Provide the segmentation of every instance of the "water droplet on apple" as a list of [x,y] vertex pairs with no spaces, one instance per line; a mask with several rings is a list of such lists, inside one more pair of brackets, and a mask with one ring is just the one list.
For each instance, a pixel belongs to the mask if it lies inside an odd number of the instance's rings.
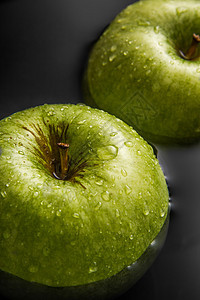
[[97,150],[97,154],[100,159],[105,160],[109,160],[113,159],[117,156],[118,152],[118,147],[117,147],[114,145],[110,145],[108,146],[102,147]]
[[101,208],[102,204],[101,202],[98,202],[96,206],[95,205],[95,210],[99,210]]
[[160,216],[162,219],[165,215],[165,210],[163,209],[162,208],[160,212]]
[[110,136],[115,136],[119,133],[117,132],[112,132],[111,131]]
[[144,207],[143,212],[143,213],[145,216],[149,215],[150,211],[149,211],[148,207]]
[[20,151],[17,152],[21,155],[24,155],[24,152],[20,150]]
[[101,186],[103,185],[103,180],[99,180],[101,181],[96,181],[95,184]]
[[147,70],[146,74],[147,76],[150,75],[151,71],[152,70]]
[[73,216],[74,218],[79,219],[80,217],[78,213],[74,213]]
[[85,123],[87,121],[85,119],[76,123],[79,125],[81,125]]
[[118,209],[116,209],[116,216],[117,218],[120,217],[120,213]]
[[39,193],[37,191],[34,193],[34,197],[38,197]]
[[132,190],[127,184],[125,187],[125,192],[128,196],[132,191]]
[[126,170],[122,169],[121,168],[121,173],[125,178],[127,175],[127,174]]
[[4,199],[7,195],[7,192],[6,191],[2,191],[1,194],[1,195]]
[[107,202],[109,202],[111,200],[111,196],[109,192],[110,191],[104,191],[101,195],[102,199]]
[[111,52],[115,52],[117,48],[117,46],[116,45],[112,45],[110,49]]
[[124,145],[128,147],[132,147],[133,145],[134,144],[130,141],[126,141],[125,143],[124,141]]
[[177,16],[179,16],[183,13],[187,12],[187,8],[183,7],[178,7],[177,9],[176,7],[176,12]]
[[112,62],[116,57],[117,56],[113,54],[113,56],[112,54],[109,58],[109,61]]
[[38,272],[38,267],[34,265],[32,265],[29,267],[29,271],[32,273],[34,273]]
[[200,68],[197,68],[196,71],[198,73],[200,73]]
[[139,26],[150,26],[150,22],[148,21],[143,20],[139,20],[138,23]]
[[155,26],[154,29],[154,31],[157,35],[159,33],[160,29],[160,27],[159,26]]
[[56,214],[59,218],[61,215],[61,210],[58,210],[56,213]]
[[121,25],[121,30],[125,30],[126,28],[126,26],[124,24],[122,27]]
[[89,268],[89,274],[96,272],[97,272],[98,268],[96,264],[96,262],[94,262],[94,265]]

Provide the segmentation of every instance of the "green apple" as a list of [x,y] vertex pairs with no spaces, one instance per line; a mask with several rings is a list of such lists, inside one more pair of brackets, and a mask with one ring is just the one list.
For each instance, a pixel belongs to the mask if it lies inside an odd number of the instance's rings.
[[[5,290],[6,282],[14,284],[16,278],[36,284],[36,289],[40,289],[37,284],[55,288],[60,293],[70,294],[70,299],[106,299],[114,295],[127,286],[127,282],[132,283],[141,276],[150,264],[163,243],[166,233],[168,210],[168,191],[163,173],[151,147],[129,126],[122,121],[107,113],[84,105],[62,105],[56,104],[40,106],[16,113],[0,121],[0,269],[7,279],[1,279],[0,287]],[[51,288],[49,295],[53,293]]]
[[89,105],[101,108],[120,118],[133,127],[144,137],[151,142],[158,143],[187,143],[200,139],[200,49],[198,45],[200,40],[200,1],[162,1],[150,0],[137,2],[129,6],[116,17],[102,35],[92,49],[90,55],[84,78],[84,98]]

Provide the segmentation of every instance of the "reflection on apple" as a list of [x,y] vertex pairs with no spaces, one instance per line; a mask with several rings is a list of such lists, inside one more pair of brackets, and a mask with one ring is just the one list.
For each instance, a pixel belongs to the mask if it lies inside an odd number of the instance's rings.
[[200,49],[199,45],[200,23],[200,1],[168,1],[150,0],[137,2],[129,6],[116,17],[94,46],[91,52],[84,78],[84,93],[86,101],[89,105],[101,108],[115,115],[134,127],[140,134],[148,140],[155,143],[188,143],[198,140],[200,136],[200,100],[199,96],[200,90]]
[[168,221],[168,192],[164,176],[151,147],[128,125],[108,113],[82,105],[60,105],[45,105],[25,110],[0,121],[0,170],[2,175],[0,181],[0,284],[1,293],[13,299],[42,298],[45,294],[47,299],[93,299],[109,299],[123,292],[142,276],[154,260],[165,240]]

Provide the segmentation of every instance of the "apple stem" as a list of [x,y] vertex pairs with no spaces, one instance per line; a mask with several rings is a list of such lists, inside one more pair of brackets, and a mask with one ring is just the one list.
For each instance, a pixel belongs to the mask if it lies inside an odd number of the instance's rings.
[[181,50],[179,51],[182,58],[186,59],[187,60],[191,60],[197,58],[196,53],[198,45],[200,42],[200,36],[195,34],[194,32],[192,41],[191,45],[186,54],[184,54]]
[[69,144],[63,143],[57,143],[58,147],[59,147],[60,157],[60,172],[59,177],[62,181],[63,180],[66,178],[68,170],[68,154]]

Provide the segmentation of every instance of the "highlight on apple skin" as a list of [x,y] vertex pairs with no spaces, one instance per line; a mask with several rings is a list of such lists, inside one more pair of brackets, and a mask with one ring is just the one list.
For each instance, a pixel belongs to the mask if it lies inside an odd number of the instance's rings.
[[148,0],[137,2],[129,6],[114,19],[95,44],[90,53],[83,81],[83,92],[86,103],[91,106],[101,108],[120,118],[137,130],[144,138],[153,143],[178,144],[196,142],[200,137],[200,58],[200,5],[199,1]]
[[162,247],[167,233],[169,197],[164,175],[151,146],[146,142],[129,126],[119,119],[105,112],[82,105],[62,104],[39,106],[16,113],[0,121],[0,256],[0,293],[12,299],[42,298],[45,294],[46,299],[96,299],[111,299],[122,293],[141,277],[152,263]]

